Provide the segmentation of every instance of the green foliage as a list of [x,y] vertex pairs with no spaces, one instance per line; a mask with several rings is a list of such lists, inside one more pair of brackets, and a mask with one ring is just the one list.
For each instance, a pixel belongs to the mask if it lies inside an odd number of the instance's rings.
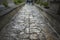
[[8,7],[8,3],[6,2],[1,3],[6,7]]
[[44,2],[43,5],[47,7],[48,7],[48,3],[46,2]]
[[40,2],[40,5],[43,5],[43,2]]
[[35,2],[38,4],[41,2],[37,1]]
[[14,3],[17,4],[22,3],[24,1],[22,0],[14,0]]
[[41,0],[35,0],[35,4],[36,3],[40,5],[46,6],[47,7],[48,6],[48,2],[45,2]]

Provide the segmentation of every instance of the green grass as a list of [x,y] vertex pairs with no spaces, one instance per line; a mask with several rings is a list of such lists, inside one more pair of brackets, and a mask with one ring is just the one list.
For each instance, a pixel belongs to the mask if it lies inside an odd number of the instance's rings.
[[15,5],[16,4],[19,4],[25,1],[23,0],[14,0]]
[[46,2],[44,2],[43,5],[47,7],[48,7],[48,3]]
[[6,7],[8,7],[8,3],[6,2],[1,3]]
[[39,0],[36,0],[35,3],[41,5],[46,6],[44,7],[48,7],[48,2],[45,2],[41,0],[37,1]]

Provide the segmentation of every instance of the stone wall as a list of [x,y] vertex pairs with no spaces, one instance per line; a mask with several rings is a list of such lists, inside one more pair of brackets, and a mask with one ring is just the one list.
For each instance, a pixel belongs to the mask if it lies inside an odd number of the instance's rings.
[[52,12],[50,13],[58,14],[58,13],[60,6],[60,1],[58,0],[48,0],[49,6],[49,13]]
[[[60,34],[60,22],[58,18],[58,16],[47,13],[44,14],[44,15],[47,20],[48,20],[52,27],[53,28],[57,31],[56,32]],[[55,16],[55,17],[54,18],[54,16]]]
[[57,14],[60,15],[60,4],[59,7]]
[[1,4],[5,2],[7,2],[7,0],[0,0],[0,4]]
[[59,19],[60,16],[55,14],[52,14],[50,11],[50,14],[48,10],[50,9],[46,9],[38,5],[34,5],[36,6],[42,10],[43,11],[45,12],[42,13],[44,16],[48,21],[51,25],[51,29],[52,27],[56,32],[60,34],[60,17]]
[[0,4],[4,2],[4,0],[0,0]]
[[49,19],[46,20],[49,20],[50,23],[55,30],[60,34],[60,17],[59,19],[60,15],[59,17],[60,11],[60,1],[58,0],[48,0],[49,5],[49,9],[47,10],[47,14],[44,15],[48,15],[45,17]]
[[60,18],[59,19],[60,15],[59,17],[60,11],[60,1],[58,0],[48,0],[49,5],[49,9],[47,10],[47,14],[44,15],[48,15],[45,17],[49,19],[46,20],[49,20],[50,23],[55,30],[60,34],[60,20],[59,22]]

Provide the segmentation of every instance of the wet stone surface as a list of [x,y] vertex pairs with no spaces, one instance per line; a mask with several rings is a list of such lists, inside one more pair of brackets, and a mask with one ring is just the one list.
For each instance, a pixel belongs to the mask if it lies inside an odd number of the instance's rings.
[[48,22],[44,17],[41,12],[43,11],[39,11],[39,9],[33,5],[29,5],[27,4],[21,8],[16,15],[16,16],[13,17],[10,23],[9,23],[1,30],[0,35],[0,40],[59,40],[58,37],[57,38],[54,34],[54,31],[51,31],[53,30],[49,28]]

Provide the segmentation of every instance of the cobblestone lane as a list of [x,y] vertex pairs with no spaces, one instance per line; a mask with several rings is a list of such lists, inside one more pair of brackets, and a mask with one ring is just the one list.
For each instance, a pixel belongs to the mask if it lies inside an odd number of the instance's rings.
[[27,4],[21,8],[18,12],[12,19],[10,23],[8,24],[1,30],[0,35],[0,40],[59,40],[57,34],[56,36],[56,32],[55,34],[54,31],[48,27],[50,26],[48,21],[46,20],[42,14],[42,11],[38,9],[38,8],[33,5],[29,5]]

